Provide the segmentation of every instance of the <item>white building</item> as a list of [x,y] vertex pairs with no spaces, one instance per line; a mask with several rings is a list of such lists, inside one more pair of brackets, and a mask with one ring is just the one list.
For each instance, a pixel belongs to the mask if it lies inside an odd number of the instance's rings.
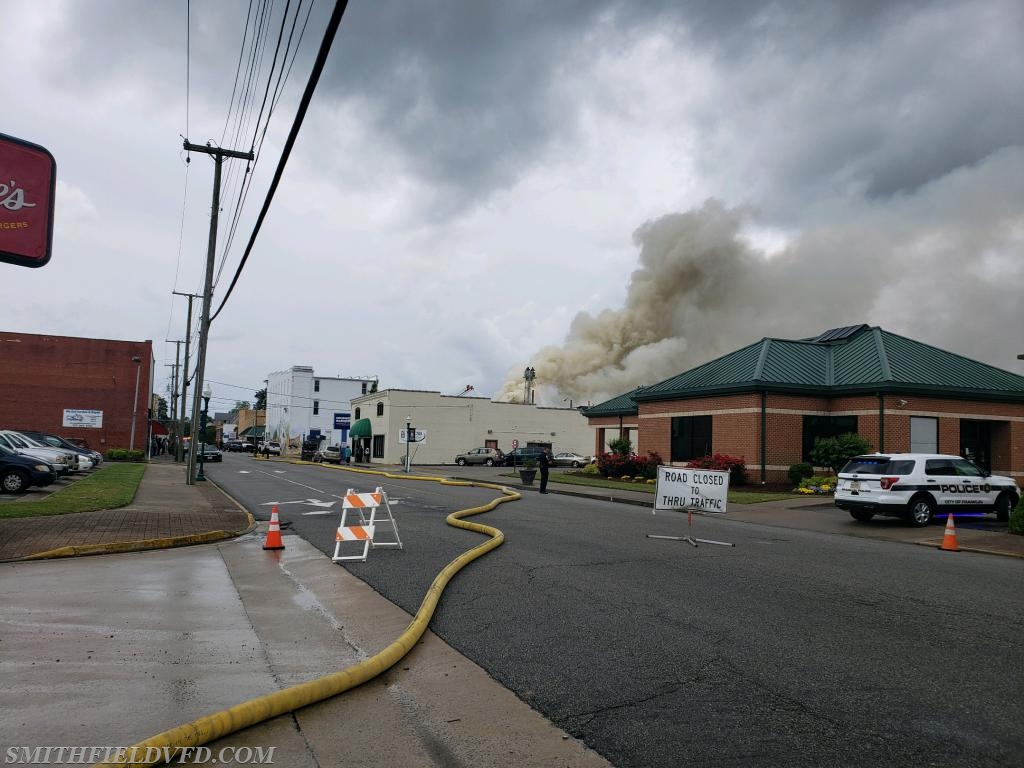
[[569,408],[544,408],[532,404],[493,402],[486,398],[446,396],[434,391],[389,389],[352,399],[353,418],[350,444],[353,450],[369,448],[372,462],[386,464],[404,464],[407,444],[400,439],[409,422],[413,429],[425,432],[425,441],[409,444],[410,462],[415,465],[452,464],[457,454],[479,447],[495,447],[507,453],[514,447],[514,440],[520,447],[541,446],[549,447],[555,452],[574,451],[587,456],[593,451],[594,433],[580,411]]
[[[285,371],[270,373],[267,380],[267,412],[266,419],[268,439],[279,441],[285,447],[300,448],[302,440],[308,435],[317,433],[331,444],[339,444],[348,440],[348,425],[352,419],[352,400],[371,391],[376,385],[375,378],[349,378],[317,376],[311,366],[294,366]],[[335,428],[336,415],[338,424],[345,428]]]

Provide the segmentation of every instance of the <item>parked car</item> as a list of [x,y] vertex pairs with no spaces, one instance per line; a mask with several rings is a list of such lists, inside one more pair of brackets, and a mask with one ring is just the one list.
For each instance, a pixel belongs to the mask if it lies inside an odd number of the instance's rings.
[[495,448],[481,447],[457,455],[454,460],[455,464],[462,466],[476,464],[489,466],[500,465],[504,459],[504,454],[499,450]]
[[16,453],[33,457],[53,465],[59,477],[69,474],[77,465],[77,454],[50,447],[39,446],[28,438],[15,431],[9,430],[0,430],[0,444]]
[[223,454],[215,445],[211,444],[201,443],[197,450],[197,458],[201,453],[203,462],[223,462]]
[[99,452],[84,448],[79,445],[59,436],[41,432],[28,430],[21,430],[21,433],[29,437],[42,444],[73,451],[81,455],[87,456],[91,461],[93,466],[98,466],[102,461],[102,456]]
[[57,474],[52,464],[37,458],[23,455],[15,452],[4,446],[0,445],[0,492],[13,494],[25,492],[31,486],[43,487],[52,484],[57,478]]
[[991,475],[960,456],[937,454],[898,453],[876,454],[853,457],[839,472],[834,504],[860,522],[868,522],[875,514],[905,518],[911,525],[923,527],[931,523],[935,515],[971,511],[995,512],[998,521],[1005,523],[1020,497],[1020,490],[1011,477]]
[[241,440],[235,439],[230,439],[223,442],[223,450],[226,452],[244,452],[245,448],[245,444]]
[[567,466],[577,468],[588,465],[594,461],[594,457],[583,456],[573,452],[561,452],[553,456],[553,462],[554,466]]
[[267,441],[266,443],[260,446],[260,452],[264,452],[264,446],[268,454],[275,455],[281,455],[281,446],[279,442],[273,441]]
[[540,455],[546,450],[542,447],[521,447],[512,450],[504,456],[504,464],[507,466],[517,466],[522,464],[531,459],[535,461],[539,460]]
[[342,452],[340,446],[327,446],[317,451],[314,455],[314,461],[340,464],[342,461]]

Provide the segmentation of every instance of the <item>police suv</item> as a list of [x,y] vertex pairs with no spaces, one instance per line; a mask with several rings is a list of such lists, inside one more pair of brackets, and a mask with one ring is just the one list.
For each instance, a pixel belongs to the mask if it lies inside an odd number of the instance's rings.
[[1021,493],[1012,478],[991,475],[960,456],[936,454],[901,453],[875,454],[853,457],[839,472],[834,505],[849,512],[856,521],[866,522],[876,515],[903,517],[916,526],[927,526],[936,514],[963,511],[994,511],[999,522],[1006,522]]

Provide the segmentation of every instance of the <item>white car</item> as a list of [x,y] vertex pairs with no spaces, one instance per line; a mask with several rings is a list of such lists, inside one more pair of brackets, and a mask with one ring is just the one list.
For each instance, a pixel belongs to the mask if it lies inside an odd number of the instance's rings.
[[903,517],[916,526],[927,526],[938,513],[945,514],[966,511],[995,512],[999,522],[1005,522],[1020,498],[1020,491],[1012,478],[988,474],[962,457],[940,454],[896,453],[876,454],[853,457],[839,472],[834,502],[836,506],[849,512],[856,521],[866,522],[876,515]]
[[59,477],[65,475],[77,468],[77,455],[65,450],[39,445],[17,431],[9,430],[0,430],[0,444],[16,453],[40,459],[53,465]]

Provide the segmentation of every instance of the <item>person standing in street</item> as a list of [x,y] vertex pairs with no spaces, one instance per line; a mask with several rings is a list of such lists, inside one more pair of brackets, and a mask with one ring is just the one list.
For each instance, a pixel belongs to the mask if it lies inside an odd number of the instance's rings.
[[551,465],[551,458],[549,449],[545,448],[538,458],[538,462],[540,474],[540,493],[547,494],[547,486],[549,475],[549,469]]

